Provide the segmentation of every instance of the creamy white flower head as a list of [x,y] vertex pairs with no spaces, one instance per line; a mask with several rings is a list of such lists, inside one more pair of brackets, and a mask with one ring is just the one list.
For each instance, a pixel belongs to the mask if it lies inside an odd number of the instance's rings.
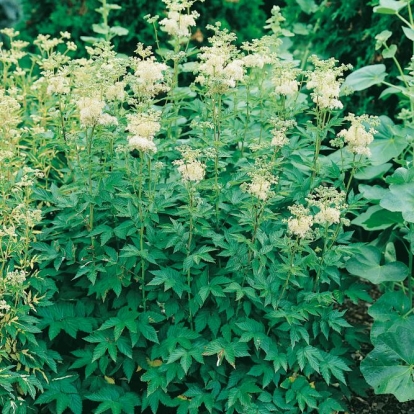
[[150,111],[146,113],[127,114],[128,124],[126,129],[134,135],[138,135],[147,138],[153,138],[160,129],[161,127],[159,121],[161,114],[159,111]]
[[288,226],[289,232],[301,238],[305,238],[310,231],[313,223],[313,218],[310,216],[301,216],[299,217],[290,217],[288,220]]
[[8,305],[6,301],[2,299],[1,301],[0,299],[0,316],[4,316],[4,315],[3,311],[7,313],[10,309],[10,305]]
[[183,160],[174,161],[174,165],[178,165],[177,169],[181,175],[183,181],[191,181],[198,182],[204,179],[205,173],[205,165],[197,160],[193,160],[186,162]]
[[117,118],[106,113],[102,113],[98,120],[98,124],[106,126],[114,126],[118,125],[118,120]]
[[341,212],[338,208],[322,206],[320,211],[315,215],[314,220],[315,223],[326,225],[338,224],[340,221]]
[[6,283],[14,287],[22,285],[25,281],[27,276],[27,272],[23,270],[14,270],[16,271],[7,272],[5,280],[6,280]]
[[86,97],[82,97],[84,98],[80,98],[77,104],[80,110],[80,121],[83,127],[91,127],[95,126],[98,122],[102,114],[102,111],[106,103],[96,98]]
[[69,80],[63,76],[54,76],[50,78],[49,77],[46,92],[49,95],[56,93],[60,95],[69,93],[70,90],[69,85]]
[[124,89],[125,85],[123,82],[116,82],[114,85],[110,85],[106,90],[105,92],[105,96],[108,101],[119,101],[123,102],[125,98],[126,94]]
[[190,27],[195,26],[196,24],[196,19],[200,16],[196,11],[192,11],[191,14],[183,14],[176,10],[170,10],[167,15],[168,17],[164,19],[159,22],[162,27],[162,30],[166,32],[171,36],[186,37],[191,36],[191,32]]
[[224,68],[224,72],[227,77],[234,81],[238,81],[242,80],[244,75],[244,71],[243,67],[244,63],[242,59],[236,59],[232,61]]
[[247,184],[246,191],[252,195],[263,201],[267,200],[270,194],[271,182],[265,179],[267,178],[259,176],[254,176],[251,183]]
[[140,83],[148,83],[152,84],[164,80],[164,74],[162,73],[168,69],[168,66],[166,64],[157,62],[153,59],[146,60],[142,60],[138,62],[136,66],[135,75]]
[[272,138],[271,145],[277,147],[282,147],[290,142],[286,135],[286,131],[284,130],[277,130],[275,129],[271,131],[273,136]]
[[155,143],[151,140],[147,138],[139,136],[133,136],[128,139],[128,147],[129,151],[137,150],[145,153],[150,152],[155,153],[157,150]]
[[295,95],[298,91],[299,87],[299,83],[296,79],[300,72],[301,71],[291,65],[285,64],[277,67],[273,73],[272,82],[275,87],[275,93],[279,95],[289,96],[290,95]]
[[[168,88],[165,82],[165,77],[164,73],[168,70],[168,66],[166,64],[157,62],[153,56],[149,56],[143,60],[140,58],[133,58],[131,61],[131,66],[135,71],[133,76],[128,76],[128,80],[132,90],[136,96],[147,99],[149,97],[153,97],[162,92],[168,91]],[[145,55],[146,50],[141,47],[136,50]]]
[[272,58],[269,56],[259,53],[252,53],[254,54],[249,54],[243,57],[242,59],[245,67],[248,68],[252,68],[256,67],[259,68],[263,68],[265,64],[269,64],[272,62]]
[[[344,129],[337,134],[338,139],[343,139],[343,143],[348,145],[346,147],[351,153],[368,156],[372,153],[368,147],[374,139],[374,134],[378,132],[373,127],[379,124],[378,118],[366,115],[356,116],[351,113],[343,119],[351,121],[351,125],[348,130]],[[331,141],[333,146],[342,146],[341,142],[336,139]]]
[[340,87],[343,82],[342,76],[344,71],[353,67],[349,65],[342,65],[338,67],[335,66],[336,62],[335,59],[321,60],[314,56],[310,59],[315,66],[315,69],[307,74],[308,77],[307,88],[313,90],[311,94],[313,102],[314,102],[322,109],[341,109],[343,106],[339,99]]
[[310,214],[308,209],[301,205],[296,205],[288,207],[293,215],[287,220],[288,228],[289,232],[301,238],[305,238],[306,236],[310,234],[313,223],[313,218]]

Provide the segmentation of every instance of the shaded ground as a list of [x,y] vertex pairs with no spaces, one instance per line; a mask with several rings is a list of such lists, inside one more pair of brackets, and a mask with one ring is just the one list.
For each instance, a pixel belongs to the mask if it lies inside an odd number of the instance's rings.
[[[414,414],[414,401],[412,401],[401,403],[392,395],[375,395],[371,389],[366,398],[356,395],[355,394],[349,403],[349,414]],[[369,305],[361,302],[357,305],[348,302],[346,306],[347,310],[346,316],[349,322],[354,325],[365,325],[369,331],[373,319],[367,313]],[[369,293],[376,299],[381,295],[374,286],[372,291]],[[372,348],[368,346],[360,353],[364,356],[369,353]]]

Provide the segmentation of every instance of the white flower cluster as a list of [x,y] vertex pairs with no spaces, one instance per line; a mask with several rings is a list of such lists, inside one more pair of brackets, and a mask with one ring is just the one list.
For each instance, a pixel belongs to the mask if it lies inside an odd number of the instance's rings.
[[270,187],[271,189],[272,182],[268,180],[264,177],[260,175],[253,175],[251,183],[247,184],[246,189],[247,192],[256,197],[260,200],[264,201],[268,199],[271,192],[270,191]]
[[126,94],[125,89],[125,83],[123,82],[116,82],[115,84],[111,85],[107,88],[105,92],[105,96],[108,101],[118,101],[123,102],[125,98]]
[[190,13],[185,13],[192,5],[195,1],[177,0],[163,0],[166,4],[168,9],[167,18],[163,19],[158,23],[162,26],[162,30],[172,36],[183,37],[191,37],[191,27],[196,25],[196,20],[199,16],[199,12],[193,11]]
[[293,65],[285,62],[279,64],[275,67],[274,72],[272,78],[272,82],[275,87],[275,93],[278,95],[289,96],[297,94],[299,87],[299,83],[297,80],[298,75],[300,74],[300,70],[294,67]]
[[24,223],[27,227],[32,228],[41,221],[42,217],[42,211],[38,209],[29,209],[23,204],[18,204],[13,210],[13,220],[19,223]]
[[[242,58],[244,63],[244,67],[249,68],[263,68],[266,64],[270,64],[276,59],[276,55],[270,51],[274,45],[275,41],[272,36],[264,36],[260,39],[253,39],[252,42],[244,42],[242,48],[249,53]],[[277,44],[281,44],[281,41],[278,41]]]
[[80,111],[80,122],[83,127],[92,127],[96,125],[98,121],[102,114],[102,111],[106,103],[96,98],[88,97],[81,97],[77,103],[78,107]]
[[289,232],[294,235],[298,236],[300,238],[304,238],[311,234],[311,228],[313,224],[313,218],[308,209],[301,205],[294,205],[289,207],[288,207],[292,215],[287,221],[288,227]]
[[315,55],[310,58],[315,67],[313,71],[308,72],[307,88],[314,91],[311,94],[313,102],[317,104],[320,109],[341,109],[343,106],[339,99],[340,87],[343,82],[342,76],[344,71],[353,67],[349,65],[342,65],[336,68],[336,60],[332,58],[327,60],[320,60]]
[[155,136],[159,131],[161,127],[159,121],[161,113],[157,111],[150,111],[146,113],[129,114],[127,117],[128,121],[127,130],[133,135],[128,138],[128,147],[130,151],[137,150],[144,153],[149,152],[155,153],[157,150],[156,146],[153,140]]
[[296,126],[296,121],[292,120],[287,120],[274,118],[269,121],[275,128],[271,131],[272,137],[271,146],[275,147],[280,148],[289,143],[289,140],[287,136],[287,131],[295,126]]
[[16,271],[7,272],[5,279],[5,283],[9,285],[9,286],[16,287],[23,285],[27,277],[27,272],[23,270],[14,270]]
[[248,173],[251,178],[251,183],[243,183],[241,187],[243,191],[244,191],[259,199],[260,200],[265,201],[274,195],[274,193],[271,189],[272,184],[276,184],[278,181],[277,177],[274,176],[271,171],[273,165],[269,163],[266,159],[262,158],[258,158],[255,163],[254,170]]
[[309,206],[315,206],[319,209],[318,213],[314,217],[314,222],[323,225],[329,226],[333,224],[339,224],[341,220],[341,211],[347,207],[345,202],[346,196],[344,192],[335,190],[337,189],[330,187],[320,186],[314,190],[314,194],[310,195],[307,199]]
[[198,66],[197,70],[199,74],[196,79],[199,84],[207,86],[209,94],[220,93],[224,93],[230,88],[234,88],[238,81],[243,80],[244,74],[244,61],[237,57],[237,49],[231,43],[234,39],[234,35],[227,32],[227,30],[220,31],[218,23],[216,26],[207,26],[215,31],[215,35],[209,39],[212,44],[210,47],[202,47],[199,57],[201,61]]
[[199,182],[204,178],[205,174],[205,165],[198,160],[194,160],[186,162],[183,160],[178,160],[173,163],[178,166],[177,168],[181,176],[183,181],[190,181]]
[[[373,128],[379,124],[377,117],[369,117],[368,115],[356,116],[350,113],[345,119],[351,122],[351,125],[349,129],[344,129],[337,134],[338,137],[343,139],[344,143],[347,144],[347,149],[352,153],[362,155],[369,157],[371,154],[369,147],[370,143],[374,140],[374,134],[378,132]],[[337,146],[339,145],[333,139],[333,144]],[[368,127],[367,131],[366,125]]]
[[159,93],[168,91],[168,87],[165,82],[165,73],[168,69],[168,66],[164,63],[157,62],[152,54],[150,47],[146,48],[141,44],[139,44],[135,52],[140,56],[132,58],[130,62],[131,66],[134,71],[134,76],[127,76],[128,82],[132,90],[137,97],[141,99],[146,99],[155,97]]
[[56,75],[49,78],[48,77],[47,92],[48,95],[57,94],[67,94],[70,92],[69,81],[65,76],[60,75]]
[[[0,299],[0,316],[4,316],[10,309],[10,305],[8,305],[6,301],[2,299],[1,301]],[[4,311],[5,313],[2,312]]]
[[201,150],[194,150],[186,146],[182,146],[179,150],[182,155],[182,159],[173,161],[173,164],[176,165],[181,177],[184,182],[191,181],[197,183],[204,179],[205,173],[205,165],[196,158],[201,156]]
[[99,124],[100,125],[108,126],[113,125],[118,125],[118,121],[117,118],[106,113],[101,112],[105,106],[105,102],[96,98],[88,97],[83,97],[78,100],[77,104],[80,111],[80,122],[83,127],[93,127]]

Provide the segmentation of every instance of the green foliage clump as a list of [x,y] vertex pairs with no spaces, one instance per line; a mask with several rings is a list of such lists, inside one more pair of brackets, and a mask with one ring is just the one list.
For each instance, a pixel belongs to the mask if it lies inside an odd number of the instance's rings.
[[[89,58],[71,58],[76,47],[64,30],[57,39],[40,34],[33,43],[39,51],[28,55],[14,30],[3,30],[10,47],[0,56],[4,106],[0,106],[7,146],[13,148],[18,170],[36,172],[38,181],[24,179],[25,192],[12,192],[13,182],[21,182],[19,172],[1,170],[9,220],[4,231],[1,316],[2,341],[12,344],[0,357],[0,400],[4,414],[32,412],[75,413],[242,413],[330,414],[347,410],[345,399],[368,388],[353,357],[367,339],[364,328],[351,326],[346,317],[346,303],[371,300],[365,289],[352,274],[379,283],[408,283],[407,299],[394,316],[403,341],[396,345],[391,324],[377,307],[372,310],[388,327],[379,327],[377,350],[395,351],[382,356],[387,363],[396,363],[395,354],[404,357],[403,368],[413,362],[406,350],[410,332],[404,320],[412,314],[408,304],[412,298],[412,265],[400,262],[391,247],[384,254],[375,246],[361,246],[348,226],[372,200],[387,196],[356,194],[358,181],[375,179],[389,170],[391,128],[383,118],[343,113],[340,93],[348,66],[312,55],[305,71],[283,47],[282,37],[290,34],[277,6],[267,21],[268,34],[237,47],[234,34],[219,24],[207,26],[210,42],[198,50],[189,46],[198,13],[190,10],[194,0],[167,0],[163,17],[147,17],[158,35],[169,38],[158,62],[151,49],[139,43],[133,56],[119,55],[110,41],[127,32],[109,17],[119,7],[101,0],[101,23],[92,26],[97,36],[93,45],[85,47]],[[412,174],[400,170],[392,179],[401,200],[394,207],[408,222],[412,217],[398,186],[410,182]],[[19,209],[26,211],[33,205],[40,211],[35,222],[12,234],[11,223]],[[22,271],[34,273],[27,285],[16,286]],[[190,87],[180,84],[184,74],[192,79]],[[382,387],[391,393],[397,382]]]
[[[61,31],[68,31],[72,34],[72,38],[78,43],[81,37],[90,34],[90,28],[96,21],[95,9],[100,6],[99,0],[66,0],[59,2],[48,0],[21,0],[24,13],[22,21],[17,28],[22,34],[26,40],[34,40],[38,34],[49,34],[53,37],[57,37]],[[263,0],[240,0],[236,1],[224,0],[210,0],[204,3],[197,4],[195,8],[200,14],[198,25],[199,32],[196,37],[200,42],[208,36],[204,29],[208,24],[212,24],[216,21],[222,22],[223,26],[229,28],[237,34],[239,43],[263,35],[262,23],[265,19],[265,14],[262,8]],[[149,2],[145,0],[127,0],[122,2],[122,10],[115,10],[111,15],[111,24],[127,28],[129,32],[124,38],[114,40],[118,52],[130,54],[134,51],[138,42],[154,46],[155,41],[152,27],[146,24],[144,17],[148,14],[159,15],[162,20],[166,14],[166,8],[162,0],[158,0]],[[161,37],[161,46],[165,48],[168,38]]]

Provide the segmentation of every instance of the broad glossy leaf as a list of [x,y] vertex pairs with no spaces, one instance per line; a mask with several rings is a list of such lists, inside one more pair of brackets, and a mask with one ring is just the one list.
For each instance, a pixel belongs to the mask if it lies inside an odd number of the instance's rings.
[[414,183],[406,183],[404,184],[391,184],[389,188],[389,192],[382,198],[380,202],[380,206],[385,209],[392,212],[401,212],[403,217],[407,222],[414,223]]
[[403,281],[406,277],[409,271],[408,267],[403,263],[398,261],[382,265],[380,264],[381,258],[381,254],[380,250],[373,246],[365,246],[360,249],[360,253],[357,254],[346,263],[346,269],[352,274],[368,280],[374,284],[378,284],[389,281],[390,282],[394,282]]
[[315,13],[318,9],[319,8],[317,4],[316,4],[314,0],[296,0],[297,3],[302,10],[304,12],[307,14],[311,14]]
[[373,387],[376,394],[394,394],[397,399],[401,402],[409,401],[414,399],[414,331],[400,327],[394,332],[387,332],[379,336],[378,342],[373,351],[368,354],[361,364],[361,370],[368,383]]
[[369,231],[376,231],[385,229],[397,224],[402,224],[404,220],[401,213],[397,212],[391,212],[382,208],[381,206],[377,205],[368,208],[366,212],[362,213],[351,222]]
[[375,186],[361,184],[361,185],[358,186],[359,191],[364,198],[371,201],[378,202],[387,194],[388,190],[388,189],[377,185],[373,185]]
[[387,49],[384,49],[382,53],[382,55],[385,59],[389,58],[393,58],[395,55],[397,51],[397,46],[393,44]]
[[386,0],[380,0],[380,2],[378,6],[374,7],[373,11],[376,13],[383,14],[396,14],[407,5],[407,1]]
[[362,168],[356,172],[355,177],[356,179],[361,180],[371,180],[382,176],[391,168],[392,164],[390,163],[384,163],[386,164],[376,165],[372,165],[365,167]]
[[374,85],[381,84],[385,79],[387,75],[386,68],[384,64],[378,64],[364,67],[355,71],[346,77],[344,85],[351,88],[356,91],[360,91],[368,88]]
[[406,35],[406,37],[412,41],[414,41],[414,30],[408,27],[402,27],[403,30],[405,35]]
[[385,116],[380,117],[381,124],[375,129],[378,131],[373,142],[370,145],[371,155],[370,160],[373,165],[383,164],[392,159],[400,155],[403,150],[407,147],[408,143],[406,130],[399,126],[395,125],[391,119]]

